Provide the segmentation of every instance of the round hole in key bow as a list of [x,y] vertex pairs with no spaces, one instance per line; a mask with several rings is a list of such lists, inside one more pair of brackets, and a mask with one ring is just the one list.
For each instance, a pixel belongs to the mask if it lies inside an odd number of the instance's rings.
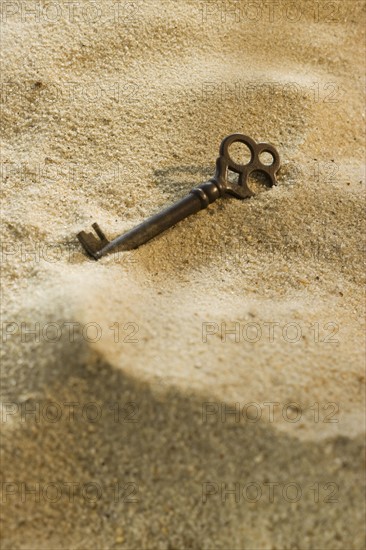
[[228,151],[231,159],[238,165],[246,165],[250,163],[252,159],[252,155],[251,151],[248,146],[244,143],[237,141],[230,145]]
[[262,151],[259,155],[259,159],[262,164],[266,166],[271,166],[274,162],[275,161],[274,156],[271,152],[267,151]]

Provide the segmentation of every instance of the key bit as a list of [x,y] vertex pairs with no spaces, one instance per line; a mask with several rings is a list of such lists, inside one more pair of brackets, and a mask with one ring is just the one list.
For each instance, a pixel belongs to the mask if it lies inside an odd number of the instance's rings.
[[[220,148],[220,155],[217,159],[215,174],[211,179],[191,190],[188,195],[176,203],[148,219],[126,233],[110,241],[96,222],[92,226],[96,234],[81,231],[77,236],[80,242],[88,254],[97,260],[118,246],[119,250],[132,250],[142,245],[185,218],[207,207],[217,199],[225,194],[229,194],[239,199],[248,198],[256,194],[248,187],[248,179],[251,173],[255,171],[264,173],[270,187],[277,184],[276,174],[280,166],[280,157],[274,146],[268,143],[257,143],[251,138],[242,134],[232,134],[223,139]],[[251,157],[248,163],[244,164],[236,163],[229,154],[229,147],[237,142],[245,144],[249,149]],[[269,153],[274,161],[269,165],[263,163],[260,158],[261,153]],[[237,174],[237,182],[228,181],[230,171]]]

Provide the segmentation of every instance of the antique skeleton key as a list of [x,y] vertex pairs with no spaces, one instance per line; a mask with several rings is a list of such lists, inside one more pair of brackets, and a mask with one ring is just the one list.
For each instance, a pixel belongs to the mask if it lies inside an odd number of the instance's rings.
[[[275,147],[267,143],[257,143],[251,138],[241,134],[233,134],[226,137],[222,142],[220,148],[220,155],[216,162],[216,170],[214,176],[206,182],[192,189],[188,195],[176,203],[148,219],[119,237],[109,241],[97,223],[92,224],[97,237],[92,233],[81,232],[76,235],[87,253],[97,260],[114,249],[125,250],[135,249],[187,217],[207,207],[217,199],[225,194],[229,194],[239,199],[244,199],[255,195],[248,186],[248,178],[252,172],[257,171],[267,174],[268,186],[276,185],[276,174],[280,166],[280,160],[279,155]],[[251,160],[245,164],[238,164],[231,158],[228,147],[237,142],[245,144],[251,153]],[[274,161],[269,165],[263,163],[260,158],[261,153],[269,153]],[[228,180],[229,170],[237,174],[237,182],[232,182]]]

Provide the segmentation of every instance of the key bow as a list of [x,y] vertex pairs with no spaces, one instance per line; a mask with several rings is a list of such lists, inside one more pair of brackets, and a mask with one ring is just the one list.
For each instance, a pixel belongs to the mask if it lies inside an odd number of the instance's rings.
[[[220,146],[220,155],[217,160],[215,177],[226,187],[226,192],[238,198],[244,199],[255,195],[248,185],[249,176],[255,171],[264,173],[267,177],[270,187],[277,184],[276,173],[280,166],[280,157],[275,147],[269,143],[256,143],[251,137],[239,133],[227,136],[222,142]],[[234,161],[229,152],[230,146],[238,142],[246,145],[250,151],[251,159],[246,163],[238,163]],[[269,165],[263,163],[260,157],[261,153],[268,153],[272,156],[273,162]],[[232,182],[228,180],[228,174],[229,170],[239,175],[237,183]]]

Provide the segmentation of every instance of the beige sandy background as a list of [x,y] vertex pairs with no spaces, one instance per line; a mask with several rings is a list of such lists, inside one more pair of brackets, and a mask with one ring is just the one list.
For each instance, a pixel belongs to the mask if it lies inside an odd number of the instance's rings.
[[[363,312],[364,3],[359,1],[279,3],[273,8],[236,3],[157,1],[113,4],[104,0],[74,4],[38,2],[33,16],[28,2],[3,2],[1,23],[2,95],[1,101],[3,366],[2,371],[2,520],[2,548],[310,549],[364,548],[363,512],[364,371]],[[181,197],[212,175],[221,139],[236,131],[276,145],[282,160],[278,186],[249,200],[222,199],[136,251],[114,254],[96,263],[85,256],[75,236],[96,220],[111,238]],[[287,498],[282,489],[291,482],[303,491],[295,503],[291,486]],[[251,482],[263,492],[259,499],[244,490]],[[235,402],[240,418],[224,414]],[[236,486],[241,492],[236,498],[223,492]],[[203,499],[205,482],[215,494]],[[272,503],[268,487],[278,483]],[[239,335],[222,333],[224,328],[240,330]],[[208,401],[212,415],[204,416]]]

